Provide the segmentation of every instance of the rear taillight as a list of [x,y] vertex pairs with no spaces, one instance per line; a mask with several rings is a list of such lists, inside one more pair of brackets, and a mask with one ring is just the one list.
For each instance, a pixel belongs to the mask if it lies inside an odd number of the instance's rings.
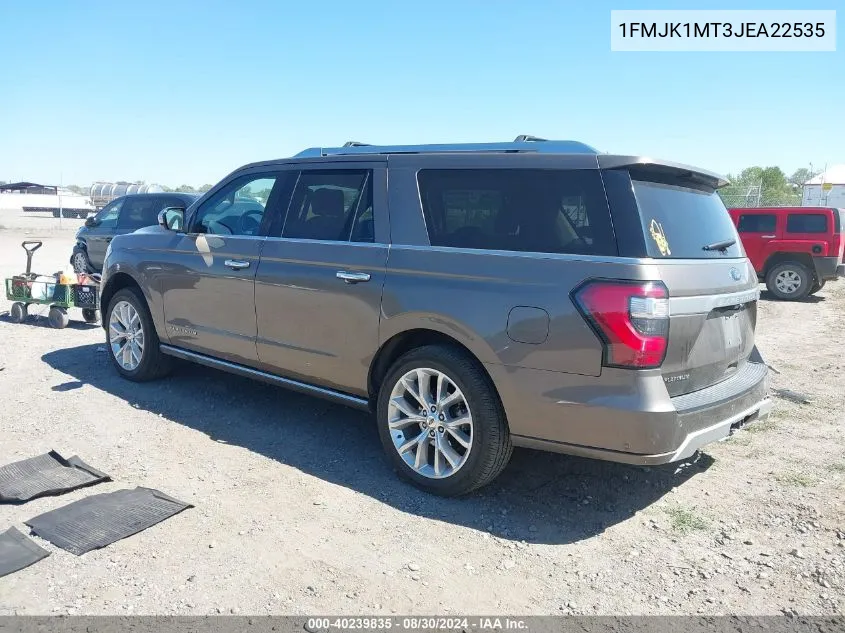
[[579,310],[603,342],[604,346],[603,365],[610,367],[633,368],[655,368],[660,366],[665,358],[669,329],[669,306],[668,291],[662,282],[635,282],[603,280],[587,281],[573,292],[573,299]]

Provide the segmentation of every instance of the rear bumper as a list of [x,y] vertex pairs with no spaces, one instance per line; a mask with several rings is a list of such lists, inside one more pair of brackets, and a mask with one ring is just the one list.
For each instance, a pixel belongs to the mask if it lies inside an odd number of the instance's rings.
[[845,276],[845,266],[838,257],[814,257],[813,260],[817,278],[821,281],[833,280],[839,277]]
[[[604,369],[602,377],[566,377],[562,380],[583,383],[577,390],[566,387],[549,389],[550,371],[539,375],[532,370],[509,368],[510,385],[504,385],[500,392],[510,424],[514,445],[631,464],[654,465],[684,460],[708,444],[728,437],[740,427],[767,418],[773,404],[768,397],[768,369],[758,356],[759,362],[748,361],[734,376],[716,385],[683,396],[669,398],[659,374],[638,374],[640,383],[632,388],[630,371],[623,370],[629,385],[626,392],[611,384],[616,378],[612,370]],[[495,381],[499,383],[495,368],[488,367]],[[581,393],[580,402],[572,397]],[[533,402],[526,402],[523,398],[533,398]],[[594,381],[592,388],[584,383]]]

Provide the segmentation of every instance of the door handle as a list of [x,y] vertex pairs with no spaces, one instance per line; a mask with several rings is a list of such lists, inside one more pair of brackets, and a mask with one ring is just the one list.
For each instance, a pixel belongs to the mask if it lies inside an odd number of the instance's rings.
[[761,235],[761,238],[764,239],[772,239],[776,238],[776,235]]
[[369,273],[358,272],[337,271],[336,277],[345,281],[346,283],[351,284],[369,281],[371,277]]
[[234,260],[228,259],[224,261],[224,265],[234,270],[240,270],[248,268],[250,265],[250,261],[238,260]]

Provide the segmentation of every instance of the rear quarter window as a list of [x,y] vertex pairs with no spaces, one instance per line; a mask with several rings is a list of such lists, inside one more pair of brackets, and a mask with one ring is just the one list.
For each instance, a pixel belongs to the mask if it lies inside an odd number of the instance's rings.
[[[710,258],[743,257],[744,253],[734,223],[716,191],[709,189],[698,189],[682,183],[658,182],[633,179],[633,188],[646,241],[648,256],[658,258],[703,259]],[[733,240],[733,244],[722,250],[705,250],[705,246]]]
[[608,208],[599,172],[595,170],[516,169],[453,169],[449,170],[421,170],[418,174],[420,195],[431,245],[474,249],[600,255],[616,255],[617,251]]
[[828,230],[827,216],[823,214],[790,214],[787,218],[787,222],[786,229],[788,233],[826,233]]

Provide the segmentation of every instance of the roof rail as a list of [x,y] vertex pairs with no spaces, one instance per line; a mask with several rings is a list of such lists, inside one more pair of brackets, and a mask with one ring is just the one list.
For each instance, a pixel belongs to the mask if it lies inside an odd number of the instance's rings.
[[409,154],[442,153],[493,152],[517,153],[524,152],[570,154],[599,154],[598,150],[581,142],[565,140],[548,140],[525,136],[525,140],[510,142],[472,143],[406,145],[394,145],[382,146],[351,142],[347,142],[344,146],[331,148],[321,147],[308,148],[296,154],[293,158],[323,157],[335,155],[372,154]]
[[521,142],[532,142],[547,141],[548,139],[538,137],[530,135],[519,135],[515,138],[514,142],[518,143]]

